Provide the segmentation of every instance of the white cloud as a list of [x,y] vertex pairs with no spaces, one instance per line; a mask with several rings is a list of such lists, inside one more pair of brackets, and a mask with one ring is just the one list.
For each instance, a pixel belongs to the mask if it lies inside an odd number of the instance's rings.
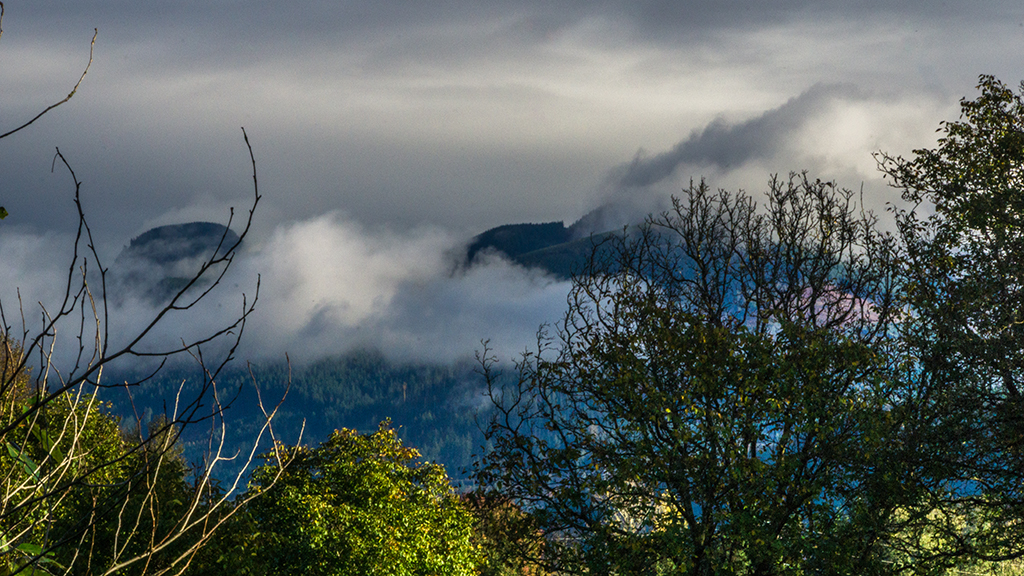
[[[194,310],[170,314],[143,346],[147,351],[172,346],[181,340],[212,332],[230,324],[241,312],[242,292],[251,300],[260,277],[259,301],[246,326],[240,357],[248,359],[266,358],[278,360],[287,352],[294,361],[306,361],[367,348],[377,349],[395,361],[448,362],[472,357],[486,338],[507,359],[524,350],[533,341],[540,324],[558,322],[564,307],[568,284],[496,258],[467,270],[459,265],[462,247],[457,239],[433,227],[400,232],[368,229],[336,213],[282,226],[257,246],[249,246],[240,254],[222,285]],[[137,298],[120,300],[113,312],[114,335],[134,335],[155,312],[152,304]]]
[[241,267],[249,277],[258,271],[262,277],[261,303],[252,323],[248,348],[259,354],[280,354],[285,351],[301,360],[372,346],[397,360],[448,361],[471,356],[488,337],[505,350],[522,349],[543,322],[555,321],[564,303],[566,286],[502,261],[460,272],[456,260],[460,246],[455,237],[428,227],[405,232],[371,231],[335,213],[280,228],[264,245],[245,258]]

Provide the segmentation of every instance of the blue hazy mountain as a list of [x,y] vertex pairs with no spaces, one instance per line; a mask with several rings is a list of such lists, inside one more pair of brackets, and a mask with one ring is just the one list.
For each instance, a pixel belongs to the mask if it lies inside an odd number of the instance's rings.
[[209,222],[192,222],[188,223],[161,226],[149,230],[131,240],[128,246],[123,249],[117,260],[132,259],[142,260],[159,265],[170,265],[185,259],[207,258],[219,247],[221,253],[238,243],[237,234],[221,224]]
[[[264,420],[260,402],[266,410],[277,408],[274,423],[276,438],[293,444],[301,436],[305,443],[314,445],[327,439],[333,430],[344,427],[364,433],[376,430],[380,422],[389,418],[407,444],[418,449],[427,459],[445,464],[450,475],[461,479],[483,443],[482,425],[489,417],[490,404],[483,395],[486,385],[473,362],[407,364],[388,361],[379,351],[363,350],[294,366],[285,361],[245,363],[234,362],[221,372],[217,379],[219,398],[225,407],[225,454],[248,454]],[[138,414],[144,427],[155,415],[168,415],[176,397],[194,398],[205,378],[199,367],[175,363],[153,376],[145,369],[114,371],[104,377],[111,381],[135,381],[149,376],[144,385],[133,387],[131,396],[112,393],[106,397],[113,402],[115,412],[132,422]],[[196,425],[181,438],[186,457],[197,461],[208,447],[209,426]],[[240,461],[221,464],[220,479],[229,479],[241,465]]]
[[475,261],[480,254],[490,251],[499,252],[510,258],[514,258],[568,242],[572,239],[570,231],[562,221],[537,224],[511,224],[499,226],[486,231],[476,236],[469,245],[467,249],[467,261],[471,263]]
[[567,228],[562,221],[537,224],[531,223],[502,225],[488,230],[474,237],[467,247],[465,265],[472,266],[489,254],[498,254],[525,267],[541,269],[560,279],[568,279],[583,269],[598,243],[611,232],[595,233],[586,229],[590,221],[585,217]]
[[125,246],[117,257],[111,272],[110,284],[116,298],[123,298],[131,294],[156,304],[163,303],[186,285],[203,263],[215,254],[222,255],[239,241],[238,234],[221,224],[209,222],[191,222],[153,228],[134,238]]

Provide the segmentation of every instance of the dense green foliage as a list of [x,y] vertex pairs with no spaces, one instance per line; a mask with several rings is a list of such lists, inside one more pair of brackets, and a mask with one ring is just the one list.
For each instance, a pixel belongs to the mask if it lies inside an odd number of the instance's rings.
[[787,182],[773,181],[766,210],[759,212],[748,196],[712,192],[703,183],[691,187],[672,212],[651,220],[639,233],[614,238],[613,260],[593,259],[590,270],[574,279],[569,311],[553,338],[542,334],[539,350],[520,363],[518,386],[491,389],[499,412],[487,432],[494,447],[477,473],[479,482],[530,511],[550,541],[538,562],[563,573],[801,573],[807,570],[881,572],[883,524],[895,507],[887,495],[900,479],[886,462],[897,416],[891,409],[900,391],[886,353],[888,327],[894,313],[892,244],[858,214],[849,193],[797,174]]
[[197,573],[264,574],[439,576],[473,575],[479,554],[473,540],[473,518],[451,488],[443,466],[420,461],[418,451],[404,446],[386,421],[373,434],[361,435],[350,429],[338,430],[316,448],[301,446],[278,448],[288,452],[289,464],[283,470],[273,464],[255,471],[249,490],[260,495],[227,531],[219,545],[222,551],[212,563],[196,562]]
[[532,559],[543,556],[543,550],[548,544],[534,519],[504,496],[488,496],[477,493],[466,493],[463,498],[476,519],[476,536],[483,554],[478,570],[480,576],[545,576],[552,573],[546,570]]
[[964,100],[961,121],[944,123],[937,149],[916,151],[912,161],[880,154],[880,167],[915,208],[897,212],[898,236],[877,233],[873,218],[861,215],[833,184],[799,177],[770,186],[767,206],[756,210],[749,198],[692,185],[671,212],[651,218],[641,232],[614,239],[611,255],[595,250],[589,269],[574,278],[569,311],[553,335],[541,332],[538,349],[520,360],[517,385],[490,388],[497,413],[487,433],[494,446],[475,473],[485,493],[527,513],[544,545],[523,548],[523,556],[562,572],[588,574],[940,574],[967,569],[1011,569],[997,563],[1024,556],[1024,340],[1024,97],[983,75],[978,100]]
[[[38,407],[40,396],[28,393],[29,380],[25,375],[16,378],[21,389],[5,398],[1,456],[3,506],[0,510],[0,531],[3,535],[2,564],[7,571],[27,570],[42,573],[86,574],[101,573],[121,563],[118,574],[156,573],[168,568],[199,540],[194,535],[180,529],[195,488],[188,482],[190,471],[176,446],[176,428],[165,421],[155,420],[146,435],[121,431],[119,419],[109,413],[110,406],[99,402],[95,396],[67,392]],[[32,409],[32,418],[17,422],[18,417]]]
[[[360,435],[351,430],[336,431],[318,448],[281,446],[253,476],[247,492],[236,496],[236,508],[216,509],[223,492],[206,484],[207,494],[195,494],[200,485],[185,462],[178,428],[159,415],[150,421],[147,434],[119,429],[119,421],[94,396],[78,397],[67,393],[38,410],[32,422],[14,426],[3,437],[7,449],[0,452],[0,470],[4,470],[5,508],[0,511],[0,527],[4,536],[3,560],[6,571],[24,570],[28,573],[93,574],[97,573],[140,574],[176,573],[188,569],[197,574],[472,574],[481,555],[473,537],[474,518],[453,491],[442,466],[423,461],[416,450],[404,446],[386,422],[372,435]],[[24,374],[7,379],[18,383],[2,414],[6,425],[38,398],[30,394],[31,381]],[[217,540],[209,544],[210,526],[224,523]],[[49,500],[45,511],[30,503],[45,495]],[[199,527],[187,527],[192,520],[201,520]]]
[[1024,100],[991,77],[982,77],[982,95],[975,101],[963,101],[962,121],[942,123],[942,135],[935,149],[916,150],[912,160],[882,155],[882,167],[893,186],[901,190],[906,201],[934,208],[925,218],[920,210],[900,211],[898,221],[906,250],[908,270],[906,298],[916,317],[914,343],[929,353],[924,359],[930,372],[942,371],[948,380],[987,381],[1013,398],[1022,395],[1018,383],[1024,374],[1024,317],[1024,152]]
[[919,522],[912,533],[929,542],[922,550],[908,547],[905,553],[921,562],[930,559],[952,565],[961,557],[1000,560],[1024,556],[1024,380],[1024,99],[1024,84],[1018,94],[990,76],[981,76],[977,100],[963,100],[961,119],[941,124],[941,136],[935,149],[915,150],[912,159],[880,155],[880,166],[892,184],[915,209],[896,212],[905,264],[903,300],[910,318],[901,324],[901,334],[918,369],[919,386],[929,392],[928,402],[920,404],[913,438],[922,448],[919,464],[930,468],[926,496],[919,504]]

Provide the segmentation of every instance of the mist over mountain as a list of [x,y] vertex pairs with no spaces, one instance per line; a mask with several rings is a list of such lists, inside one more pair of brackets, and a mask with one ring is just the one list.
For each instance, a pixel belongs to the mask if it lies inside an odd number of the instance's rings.
[[530,223],[502,225],[485,231],[474,237],[467,246],[464,267],[483,264],[487,255],[500,255],[514,263],[530,269],[539,269],[560,280],[567,280],[582,270],[597,244],[609,234],[621,233],[623,228],[642,222],[648,212],[638,213],[628,202],[608,202],[589,212],[568,227],[561,221],[538,224]]
[[167,300],[184,287],[203,263],[215,255],[220,256],[239,242],[238,234],[221,224],[210,222],[190,222],[156,227],[132,239],[116,257],[110,280],[115,299],[122,299],[133,296],[158,304]]
[[[242,355],[254,365],[233,362],[218,378],[218,385],[233,399],[227,415],[229,449],[245,452],[258,424],[259,407],[252,384],[258,383],[266,398],[287,398],[278,411],[276,429],[284,438],[296,438],[303,427],[305,442],[317,443],[341,426],[369,432],[384,418],[391,418],[405,440],[420,449],[426,458],[444,462],[453,476],[460,477],[482,442],[479,426],[491,409],[471,355],[484,337],[514,342],[497,351],[506,360],[524,345],[510,337],[521,333],[531,340],[541,322],[554,322],[564,301],[565,281],[585,264],[601,234],[577,238],[578,223],[507,224],[487,230],[466,241],[449,237],[374,238],[337,219],[327,218],[280,229],[268,242],[240,253],[228,284],[258,271],[264,278],[265,303],[253,317],[242,346],[255,345]],[[118,286],[144,306],[159,307],[208,257],[238,241],[238,235],[224,226],[208,221],[155,227],[134,238],[122,249],[110,270]],[[197,368],[187,362],[173,364],[127,398],[111,394],[117,412],[140,415],[145,422],[164,411],[183,385],[194,392]],[[215,306],[172,327],[226,320],[232,309]],[[465,249],[465,270],[455,276],[445,273],[444,257],[455,245]],[[205,445],[202,433],[183,439],[188,457],[199,458]],[[473,341],[447,343],[449,351],[440,351],[426,343],[448,341],[451,333],[466,333]],[[133,366],[125,366],[126,374],[112,373],[113,380],[130,379]],[[363,304],[357,285],[374,294]]]
[[156,227],[132,239],[119,255],[116,261],[142,260],[161,265],[172,265],[182,260],[199,257],[208,258],[216,249],[221,254],[238,242],[238,234],[221,224],[210,222],[191,222],[187,223]]
[[[253,374],[266,398],[288,398],[278,411],[277,430],[286,438],[295,438],[305,422],[304,442],[317,443],[342,426],[370,432],[384,418],[391,418],[403,438],[429,458],[444,462],[453,476],[470,463],[482,440],[477,420],[484,422],[489,405],[472,356],[488,338],[494,352],[507,361],[533,341],[540,324],[557,321],[568,288],[556,271],[570,269],[575,256],[560,267],[553,263],[575,242],[563,222],[500,226],[469,241],[434,229],[392,231],[364,229],[337,213],[277,227],[272,235],[238,253],[223,282],[195,309],[168,316],[165,328],[151,337],[155,348],[173,342],[180,334],[210,333],[236,318],[239,292],[251,293],[255,277],[262,279],[257,310],[248,321],[238,356],[216,380],[229,398],[241,389],[228,414],[229,449],[246,452],[260,413],[251,379]],[[211,255],[237,241],[237,234],[221,225],[204,221],[156,227],[130,240],[109,268],[120,298],[113,299],[118,318],[147,319]],[[181,385],[193,393],[202,372],[184,355],[127,397],[109,394],[119,414],[140,414],[145,422],[171,407]],[[471,255],[473,265],[453,275],[450,256],[459,249]],[[108,374],[111,381],[127,380],[148,366],[127,364]],[[205,444],[201,435],[184,439],[189,458],[199,458]],[[116,333],[135,333],[139,327],[130,324]]]
[[490,250],[498,251],[511,258],[566,242],[571,239],[571,231],[565,227],[563,221],[539,224],[512,224],[499,226],[486,231],[476,236],[468,246],[466,258],[468,262],[472,263],[480,253]]

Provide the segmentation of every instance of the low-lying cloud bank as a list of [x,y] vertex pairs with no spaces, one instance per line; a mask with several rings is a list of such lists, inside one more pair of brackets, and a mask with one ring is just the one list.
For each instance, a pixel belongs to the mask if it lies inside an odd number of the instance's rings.
[[258,355],[275,355],[287,351],[295,358],[310,359],[361,348],[375,348],[394,360],[447,362],[472,356],[486,338],[508,353],[522,350],[531,340],[541,324],[556,321],[564,306],[568,285],[498,259],[463,271],[456,266],[464,241],[438,229],[427,228],[403,232],[370,231],[337,213],[280,227],[266,244],[243,257],[238,276],[254,278],[257,273],[261,275],[260,310],[249,327],[252,331],[247,349]]
[[[494,257],[465,271],[456,264],[465,241],[435,227],[400,232],[369,230],[337,213],[280,226],[260,245],[245,245],[219,287],[193,309],[169,314],[143,344],[143,350],[157,350],[216,331],[236,319],[242,312],[243,295],[251,303],[259,280],[259,296],[254,314],[247,321],[239,358],[256,360],[283,360],[285,352],[298,363],[363,349],[378,349],[393,361],[445,363],[472,357],[486,339],[506,359],[531,345],[541,324],[556,322],[564,308],[568,284]],[[60,303],[67,278],[67,266],[53,255],[71,254],[73,239],[19,234],[0,235],[0,261],[3,268],[0,294],[9,317],[19,289],[31,317],[39,314],[39,301],[52,311]],[[110,341],[113,346],[138,333],[159,309],[143,296],[110,294]],[[61,353],[70,353],[77,344],[76,320],[70,318],[59,333]],[[111,274],[124,273],[124,262],[112,262]]]
[[[506,359],[534,345],[539,325],[559,322],[569,285],[494,257],[467,270],[455,265],[469,238],[426,225],[403,230],[369,227],[344,213],[333,212],[285,223],[246,242],[220,288],[195,309],[169,315],[148,341],[149,349],[172,346],[179,341],[220,329],[242,314],[243,292],[250,303],[260,278],[259,302],[247,323],[240,358],[281,359],[285,353],[302,362],[362,349],[378,349],[394,361],[443,362],[472,357],[485,339]],[[576,225],[583,235],[621,227],[665,206],[667,196],[685,186],[691,177],[708,176],[710,185],[759,192],[770,174],[809,168],[812,177],[834,179],[846,187],[861,188],[866,205],[880,212],[898,196],[879,177],[869,151],[883,149],[899,152],[930,144],[941,103],[881,96],[843,85],[818,85],[768,111],[742,120],[715,119],[657,153],[638,153],[633,161],[611,168],[590,204],[600,206]],[[24,231],[6,225],[0,232],[0,295],[8,325],[19,326],[18,287],[30,326],[42,317],[41,301],[52,312],[64,296],[73,237]],[[113,298],[109,337],[113,345],[138,332],[155,312],[145,298]],[[74,350],[75,327],[68,326],[59,338]],[[105,263],[119,273],[112,254]]]

